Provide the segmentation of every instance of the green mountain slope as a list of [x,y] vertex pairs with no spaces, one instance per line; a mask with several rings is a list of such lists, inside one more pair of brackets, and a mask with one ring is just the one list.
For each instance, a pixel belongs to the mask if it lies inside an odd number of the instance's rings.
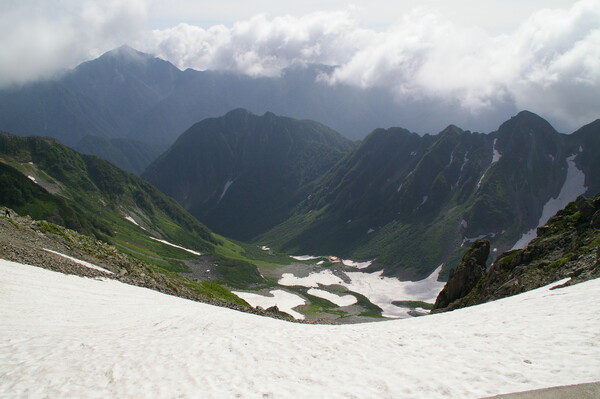
[[493,256],[511,248],[527,231],[533,231],[553,207],[586,193],[593,193],[600,189],[592,176],[595,166],[594,149],[600,139],[597,123],[582,129],[583,133],[567,135],[557,133],[545,120],[525,110],[500,126],[498,130],[490,134],[470,133],[451,125],[436,136],[418,136],[401,129],[376,130],[313,186],[307,198],[298,205],[289,219],[258,237],[256,241],[277,249],[297,253],[324,254],[332,253],[355,259],[376,259],[374,267],[384,268],[387,274],[412,279],[424,278],[441,263],[445,264],[444,273],[457,265],[469,242],[485,237],[491,241]]
[[167,149],[167,146],[123,138],[113,138],[109,139],[97,136],[84,136],[77,144],[73,146],[74,149],[85,154],[94,155],[119,166],[120,168],[138,175],[142,173],[148,165]]
[[200,252],[215,252],[215,248],[221,241],[213,236],[207,228],[186,212],[175,202],[141,179],[119,169],[107,162],[95,157],[80,154],[52,139],[40,137],[22,137],[0,132],[0,160],[2,164],[2,185],[0,201],[6,206],[12,207],[20,213],[26,213],[38,218],[47,219],[85,234],[92,235],[114,244],[130,254],[146,259],[153,259],[154,263],[172,270],[186,270],[183,260],[195,256],[190,253],[159,242],[150,237],[161,239]]
[[241,240],[248,240],[286,219],[291,208],[303,198],[305,187],[335,164],[352,147],[352,143],[327,127],[312,121],[300,121],[267,113],[260,117],[245,110],[237,109],[220,118],[210,118],[196,124],[183,134],[170,149],[149,166],[142,176],[184,206],[183,207],[216,232]]

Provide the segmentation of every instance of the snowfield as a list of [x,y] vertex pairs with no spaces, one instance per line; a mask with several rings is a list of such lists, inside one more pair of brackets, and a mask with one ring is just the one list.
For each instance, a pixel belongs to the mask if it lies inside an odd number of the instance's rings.
[[503,393],[553,386],[598,381],[600,377],[600,279],[559,290],[540,289],[491,303],[444,314],[368,324],[335,326],[295,324],[185,300],[111,280],[88,279],[0,260],[0,397],[138,398],[142,397],[163,398],[477,398]]
[[321,285],[341,285],[352,291],[362,294],[383,310],[382,316],[392,318],[405,318],[412,317],[409,313],[410,309],[394,305],[393,301],[419,301],[434,303],[439,293],[446,283],[437,281],[443,263],[426,278],[417,282],[407,281],[401,281],[395,278],[386,277],[382,276],[383,270],[371,273],[355,272],[344,272],[351,282],[345,281],[333,274],[331,270],[323,270],[317,273],[311,273],[305,277],[297,277],[290,273],[284,273],[278,283],[284,286],[300,286],[317,288]]
[[264,309],[267,309],[273,306],[277,306],[279,310],[286,313],[299,320],[303,320],[305,316],[298,312],[293,310],[293,308],[303,305],[307,302],[304,299],[297,295],[281,290],[270,290],[270,296],[262,295],[254,293],[231,291],[236,295],[244,300],[253,307],[260,307]]

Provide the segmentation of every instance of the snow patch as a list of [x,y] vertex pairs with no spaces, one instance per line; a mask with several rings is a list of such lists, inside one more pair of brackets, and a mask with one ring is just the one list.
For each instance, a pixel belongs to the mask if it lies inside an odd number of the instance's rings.
[[139,227],[142,227],[130,216],[125,216],[124,219],[128,220],[130,222]]
[[291,258],[302,261],[318,259],[322,257],[319,256],[303,255],[299,256],[290,256],[290,258]]
[[60,256],[70,260],[78,264],[86,267],[92,269],[111,274],[115,274],[111,271],[106,269],[85,261],[81,260],[59,252],[44,248],[43,249],[43,250]]
[[423,280],[415,282],[407,281],[401,281],[397,279],[382,276],[383,270],[372,273],[356,272],[345,272],[346,276],[350,278],[350,284],[344,281],[329,270],[324,270],[318,273],[312,273],[305,277],[296,277],[292,274],[286,272],[279,281],[279,285],[290,286],[300,286],[317,288],[321,285],[341,285],[352,291],[359,293],[365,296],[373,303],[383,309],[382,315],[391,318],[404,318],[411,317],[408,313],[409,309],[401,308],[393,304],[394,301],[421,301],[433,303],[444,286],[444,282],[437,281],[442,265],[440,265],[430,276]]
[[305,277],[297,277],[291,273],[283,273],[281,277],[278,282],[280,285],[287,286],[319,287],[319,284],[326,285],[335,285],[337,284],[342,285],[343,281],[339,277],[335,275],[329,270],[324,270],[318,273],[311,273]]
[[148,237],[151,238],[153,240],[160,242],[166,245],[167,245],[180,249],[198,256],[200,256],[203,254],[202,253],[183,247],[169,242],[164,240],[153,237]]
[[234,180],[228,180],[225,185],[221,195],[218,201],[222,201],[221,200],[225,195],[232,184],[233,184]]
[[352,260],[348,260],[342,259],[342,263],[347,266],[353,267],[358,269],[362,269],[366,268],[371,265],[373,261],[372,260],[363,262],[356,262]]
[[332,397],[380,397],[412,399],[447,398],[471,399],[553,386],[597,381],[600,368],[600,346],[597,341],[600,324],[600,279],[552,291],[546,287],[500,300],[451,312],[410,319],[352,325],[308,325],[286,322],[186,300],[112,280],[99,281],[0,260],[0,338],[0,376],[0,397],[24,397],[41,396],[81,398],[96,397],[134,398],[155,397],[259,398]]
[[233,292],[233,293],[247,302],[254,307],[259,307],[266,309],[273,306],[277,306],[279,310],[288,314],[297,319],[302,320],[306,317],[302,314],[292,309],[306,303],[305,300],[297,295],[281,290],[273,290],[269,292],[272,296],[268,296],[245,292]]
[[325,299],[333,303],[338,306],[343,307],[352,305],[358,302],[357,301],[356,297],[350,294],[341,296],[324,290],[315,288],[311,288],[307,292],[311,295]]
[[485,177],[488,170],[489,169],[486,169],[480,178],[476,186],[476,190],[479,189],[484,178]]
[[[469,159],[468,156],[468,151],[467,151],[464,156],[462,165],[461,166],[460,172],[462,175],[463,170]],[[461,177],[462,179],[462,176]]]
[[146,228],[145,228],[139,224],[130,216],[125,216],[124,219],[125,219],[137,226],[141,228],[142,229],[147,231]]
[[549,199],[543,208],[541,216],[536,227],[526,232],[522,236],[514,245],[511,250],[524,248],[528,243],[536,237],[536,231],[537,227],[543,226],[548,220],[560,210],[564,208],[567,204],[573,201],[580,195],[584,194],[587,190],[585,183],[585,175],[582,171],[578,169],[574,161],[576,153],[566,159],[568,166],[567,175],[564,183],[557,197]]
[[463,237],[463,240],[461,246],[462,246],[466,243],[468,243],[473,242],[486,237],[490,237],[492,238],[496,236],[496,233],[486,233],[488,234],[484,234],[473,237]]
[[495,138],[493,142],[493,153],[491,165],[499,161],[500,160],[502,155],[501,154],[496,148],[497,138]]

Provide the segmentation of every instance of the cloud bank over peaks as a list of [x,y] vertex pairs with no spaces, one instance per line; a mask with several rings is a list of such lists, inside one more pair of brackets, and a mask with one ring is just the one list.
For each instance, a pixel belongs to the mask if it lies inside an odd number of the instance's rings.
[[300,16],[282,15],[273,17],[262,14],[229,25],[216,25],[206,28],[184,23],[165,29],[149,30],[148,23],[152,0],[63,0],[59,2],[43,0],[0,1],[0,87],[49,75],[63,68],[68,68],[118,46],[125,44],[168,60],[183,69],[222,70],[254,76],[278,76],[284,68],[294,65],[322,64],[337,66],[332,74],[320,78],[329,84],[345,84],[366,88],[379,88],[391,91],[400,106],[409,104],[436,105],[450,104],[446,111],[458,108],[475,118],[500,107],[532,110],[550,119],[560,130],[569,131],[600,116],[600,0],[581,0],[567,9],[539,10],[509,34],[491,34],[481,28],[454,23],[443,15],[427,9],[413,9],[384,31],[369,28],[361,23],[361,9],[352,6],[340,11],[319,11]]
[[517,109],[529,109],[552,118],[563,128],[571,129],[600,117],[600,0],[582,0],[568,9],[543,10],[534,14],[511,34],[491,36],[482,29],[455,25],[441,15],[416,9],[383,33],[361,27],[350,10],[338,12],[318,12],[300,17],[282,16],[271,18],[261,15],[236,23],[230,28],[220,25],[205,29],[183,23],[169,29],[152,31],[152,40],[145,43],[145,49],[169,60],[182,68],[225,70],[255,76],[276,76],[289,65],[317,63],[337,66],[335,72],[326,79],[330,84],[347,84],[363,87],[381,87],[391,90],[399,102],[441,100],[458,104],[475,115],[501,103],[512,102]]
[[102,0],[65,0],[58,2],[44,0],[0,1],[0,87],[48,77],[59,71],[100,55],[104,52],[125,43],[139,39],[146,30],[146,6],[143,0]]
[[280,16],[269,19],[262,13],[248,20],[237,22],[230,29],[220,24],[207,29],[183,23],[169,29],[153,31],[153,40],[146,44],[146,50],[151,51],[158,56],[166,58],[181,68],[185,68],[234,71],[252,76],[278,76],[284,68],[297,64],[318,64],[337,65],[349,61],[352,55],[372,42],[372,37],[377,33],[358,27],[348,12],[317,12],[300,17],[288,16]]

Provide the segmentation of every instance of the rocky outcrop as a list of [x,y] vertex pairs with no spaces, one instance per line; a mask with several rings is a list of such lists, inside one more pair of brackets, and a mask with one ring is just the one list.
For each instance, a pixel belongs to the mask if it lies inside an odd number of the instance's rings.
[[461,262],[456,271],[451,271],[450,276],[447,283],[436,299],[433,309],[440,309],[446,307],[456,300],[464,297],[470,292],[485,273],[486,269],[486,262],[489,255],[490,245],[489,240],[478,240],[473,243],[471,247],[463,257]]
[[[472,283],[473,275],[465,272],[457,276],[459,269],[450,279],[436,301],[435,312],[446,311],[487,302],[534,289],[565,278],[570,278],[566,285],[572,284],[600,277],[600,193],[593,198],[579,197],[550,219],[545,226],[538,228],[537,237],[526,248],[503,253],[496,260],[487,272],[483,274],[467,293],[460,295],[456,287],[466,287]],[[476,242],[463,259],[461,266],[465,265],[477,243]],[[455,293],[450,297],[449,292]]]

